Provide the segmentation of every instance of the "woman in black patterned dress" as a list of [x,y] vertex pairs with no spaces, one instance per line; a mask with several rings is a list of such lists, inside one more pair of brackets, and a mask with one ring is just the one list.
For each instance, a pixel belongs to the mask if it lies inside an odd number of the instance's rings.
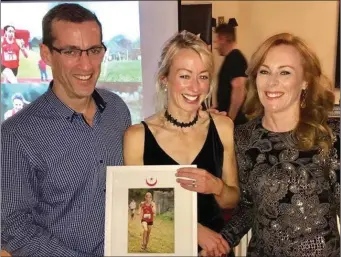
[[248,93],[244,110],[251,119],[248,123],[236,128],[235,137],[240,184],[242,195],[241,200],[230,221],[221,232],[231,247],[236,245],[251,228],[252,236],[248,246],[247,256],[279,257],[313,257],[340,256],[340,239],[337,227],[337,217],[340,213],[339,139],[339,132],[335,133],[328,124],[328,112],[333,109],[334,97],[331,86],[322,74],[319,60],[301,39],[290,34],[284,33],[270,37],[261,45],[252,57],[248,72]]

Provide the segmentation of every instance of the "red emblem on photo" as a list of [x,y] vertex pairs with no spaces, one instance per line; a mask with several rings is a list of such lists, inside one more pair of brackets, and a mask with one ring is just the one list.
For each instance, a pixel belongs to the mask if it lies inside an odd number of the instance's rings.
[[146,183],[148,186],[152,186],[151,187],[156,185],[157,183],[157,179],[152,177],[150,177],[146,179]]

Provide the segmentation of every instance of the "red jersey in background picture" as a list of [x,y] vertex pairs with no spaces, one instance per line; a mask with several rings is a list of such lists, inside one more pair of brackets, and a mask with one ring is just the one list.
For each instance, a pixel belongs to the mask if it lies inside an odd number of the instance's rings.
[[24,41],[24,46],[28,46],[29,42],[30,35],[29,31],[25,30],[16,30],[15,33],[15,38],[14,42],[11,43],[7,42],[6,38],[4,36],[3,38],[4,32],[3,28],[1,31],[1,65],[8,68],[18,68],[19,66],[19,61],[20,47],[17,42],[19,38],[20,39]]
[[42,70],[46,70],[46,64],[41,58],[38,63],[40,69]]
[[[25,30],[15,29],[15,38],[18,39],[23,39],[24,41],[24,46],[27,47],[29,46],[30,36],[30,32],[27,30]],[[1,29],[1,37],[5,36],[4,35],[4,29]]]
[[19,66],[19,58],[20,48],[15,40],[13,43],[8,43],[5,37],[2,39],[1,52],[1,63],[4,67],[11,68],[18,68]]

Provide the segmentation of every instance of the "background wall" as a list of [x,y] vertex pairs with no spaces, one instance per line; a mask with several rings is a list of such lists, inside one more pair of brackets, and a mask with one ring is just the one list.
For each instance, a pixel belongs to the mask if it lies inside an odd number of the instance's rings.
[[[338,12],[338,1],[273,1],[206,1],[206,3],[211,3],[213,16],[218,20],[218,16],[224,16],[225,22],[232,17],[236,18],[239,25],[237,28],[237,44],[249,61],[252,54],[260,43],[273,34],[281,32],[288,32],[301,36],[317,54],[321,61],[324,72],[334,82],[336,55],[337,34]],[[223,58],[217,55],[216,51],[214,51],[215,58],[217,65],[216,70],[218,71]],[[194,3],[199,4],[204,2],[198,1],[190,1],[182,0],[182,4],[189,4]]]
[[164,43],[173,35],[178,31],[178,3],[175,1],[139,1],[140,27],[141,41],[142,67],[143,101],[142,109],[143,107],[143,117],[145,118],[155,113],[155,80],[159,57]]

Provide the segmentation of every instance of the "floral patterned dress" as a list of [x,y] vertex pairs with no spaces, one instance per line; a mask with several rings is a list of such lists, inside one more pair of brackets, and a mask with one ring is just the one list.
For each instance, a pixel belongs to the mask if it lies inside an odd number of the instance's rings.
[[[230,221],[222,230],[222,234],[231,245],[235,246],[248,231],[252,228],[252,236],[248,247],[247,256],[268,257],[272,256],[289,257],[313,257],[340,256],[340,239],[337,224],[336,216],[340,214],[340,187],[339,146],[332,149],[328,158],[323,158],[319,150],[315,149],[310,151],[300,151],[295,148],[290,132],[276,133],[266,130],[261,123],[261,119],[257,118],[237,128],[235,133],[236,151],[239,169],[239,176],[242,195],[240,204],[236,208]],[[339,121],[332,125],[339,132]],[[339,133],[335,138],[335,147],[339,142]]]

